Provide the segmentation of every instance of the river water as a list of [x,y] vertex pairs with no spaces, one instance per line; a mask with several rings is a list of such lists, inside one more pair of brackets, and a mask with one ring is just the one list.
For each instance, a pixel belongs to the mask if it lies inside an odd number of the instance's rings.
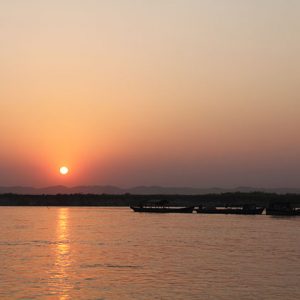
[[186,214],[137,214],[126,208],[116,208],[0,207],[0,299],[7,299],[244,299],[300,299],[300,217],[243,216]]

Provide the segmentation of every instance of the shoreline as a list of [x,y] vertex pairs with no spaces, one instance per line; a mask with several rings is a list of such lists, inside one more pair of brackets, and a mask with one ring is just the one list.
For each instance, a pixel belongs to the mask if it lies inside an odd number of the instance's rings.
[[254,204],[262,207],[266,207],[273,203],[290,203],[292,207],[300,207],[300,194],[280,194],[257,192],[244,193],[240,192],[234,193],[211,194],[191,195],[183,195],[177,194],[167,195],[151,194],[147,195],[129,194],[76,194],[36,195],[31,195],[15,194],[11,193],[7,194],[0,194],[0,206],[74,206],[83,207],[96,206],[127,207],[131,205],[139,205],[142,203],[146,203],[149,201],[167,201],[169,206],[193,206],[208,205],[221,207],[232,206],[241,206],[249,204]]

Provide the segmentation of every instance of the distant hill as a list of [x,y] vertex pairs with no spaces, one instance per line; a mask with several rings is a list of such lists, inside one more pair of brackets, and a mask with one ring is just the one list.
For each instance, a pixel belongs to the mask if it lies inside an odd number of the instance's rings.
[[150,186],[140,186],[129,188],[123,188],[107,185],[103,186],[97,185],[92,186],[77,186],[73,187],[59,186],[53,186],[42,188],[16,186],[8,187],[0,187],[0,194],[10,193],[34,195],[43,194],[116,194],[123,194],[127,193],[144,195],[155,194],[180,194],[185,195],[208,194],[218,194],[228,192],[254,192],[256,191],[272,193],[283,194],[289,193],[300,194],[300,188],[265,188],[243,187],[239,187],[231,189],[219,188],[203,188],[181,187],[172,187]]

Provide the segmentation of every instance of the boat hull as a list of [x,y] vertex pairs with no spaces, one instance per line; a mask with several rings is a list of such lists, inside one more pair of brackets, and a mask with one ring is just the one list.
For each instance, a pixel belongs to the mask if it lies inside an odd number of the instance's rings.
[[134,212],[153,213],[192,213],[194,209],[194,207],[175,208],[166,208],[158,207],[138,207],[130,206],[130,207]]
[[231,208],[219,209],[215,209],[201,208],[196,210],[198,212],[196,213],[211,214],[227,214],[246,215],[255,215],[262,214],[264,208],[248,209]]

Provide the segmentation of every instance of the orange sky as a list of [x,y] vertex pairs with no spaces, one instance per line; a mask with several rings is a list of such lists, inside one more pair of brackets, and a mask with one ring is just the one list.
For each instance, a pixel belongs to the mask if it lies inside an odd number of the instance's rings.
[[[299,58],[300,44],[300,1],[294,1],[207,1],[188,0],[160,1],[124,1],[30,0],[25,1],[12,0],[0,2],[0,138],[0,185],[25,185],[42,186],[56,184],[75,185],[79,184],[156,185],[221,186],[228,187],[241,185],[270,186],[300,186],[300,140],[298,131],[300,127],[300,62]],[[58,172],[61,165],[67,165],[71,172],[63,178]]]

